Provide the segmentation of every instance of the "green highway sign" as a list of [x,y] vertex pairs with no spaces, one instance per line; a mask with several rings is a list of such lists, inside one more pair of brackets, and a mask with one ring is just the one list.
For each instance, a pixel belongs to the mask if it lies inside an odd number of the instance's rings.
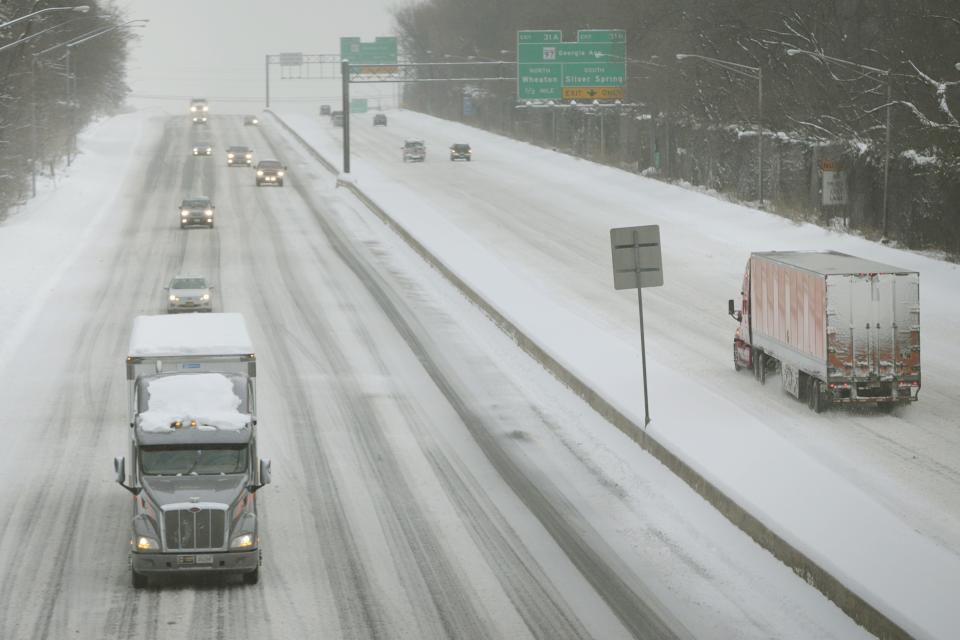
[[529,43],[556,43],[562,41],[562,32],[558,30],[544,30],[538,31],[535,30],[531,31],[522,31],[518,32],[518,43],[526,44]]
[[518,87],[524,87],[523,100],[550,100],[561,94],[562,82],[560,65],[536,63],[518,63]]
[[368,113],[368,98],[350,98],[350,113]]
[[619,87],[625,84],[625,63],[597,62],[589,63],[568,63],[563,65],[562,81],[563,87]]
[[363,42],[357,37],[340,37],[340,51],[341,59],[349,60],[352,65],[369,65],[380,66],[397,64],[397,37],[378,37],[371,43]]
[[580,30],[577,42],[563,42],[560,31],[519,31],[517,41],[517,100],[560,100],[590,97],[594,99],[623,99],[626,80],[626,32],[622,30]]
[[610,43],[578,43],[563,42],[559,43],[537,43],[521,45],[518,54],[518,62],[556,62],[621,61],[625,58],[625,45]]
[[602,42],[609,43],[626,43],[626,32],[623,30],[579,30],[577,41],[581,43],[598,43]]

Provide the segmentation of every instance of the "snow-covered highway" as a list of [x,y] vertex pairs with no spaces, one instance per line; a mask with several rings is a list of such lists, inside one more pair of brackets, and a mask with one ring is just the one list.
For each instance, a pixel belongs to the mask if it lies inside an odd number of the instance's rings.
[[[198,134],[185,118],[133,113],[97,125],[80,144],[87,152],[58,186],[0,226],[0,244],[6,267],[0,288],[7,302],[0,317],[5,443],[0,452],[0,576],[0,638],[598,638],[663,637],[757,638],[866,637],[841,611],[779,563],[527,357],[477,310],[274,126],[242,127],[240,116],[213,116],[203,136],[215,144],[213,158],[189,156],[189,146]],[[180,272],[201,273],[214,283],[215,309],[244,313],[256,344],[260,386],[260,454],[273,459],[274,483],[259,494],[265,561],[259,585],[178,580],[135,591],[126,562],[131,498],[111,480],[110,458],[126,449],[124,362],[132,317],[165,310],[163,285]],[[277,157],[291,166],[286,187],[256,189],[250,169],[226,168],[222,151],[231,144],[249,144],[258,158]],[[176,205],[183,196],[203,193],[216,202],[217,224],[213,230],[179,230]],[[389,144],[391,160],[399,163],[399,144]]]

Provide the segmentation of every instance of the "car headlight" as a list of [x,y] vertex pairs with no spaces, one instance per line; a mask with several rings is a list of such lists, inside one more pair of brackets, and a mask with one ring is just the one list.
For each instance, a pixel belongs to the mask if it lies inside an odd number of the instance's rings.
[[256,541],[255,535],[251,533],[247,533],[234,537],[231,542],[230,549],[241,548],[248,548],[253,547]]
[[141,551],[155,550],[159,549],[159,544],[155,539],[145,536],[138,536],[136,540],[136,550]]
[[206,293],[202,295],[202,300],[205,301],[209,301],[210,299],[210,294],[208,293]]
[[190,210],[183,209],[185,210],[181,210],[181,216],[184,217],[188,216],[190,212],[188,211]]
[[207,209],[206,211],[205,209],[205,214],[208,216],[212,216],[213,212],[212,209]]
[[278,171],[277,174],[278,177],[282,177],[284,176],[284,172],[282,171]]
[[262,177],[264,174],[262,170],[257,170],[257,175],[258,177]]

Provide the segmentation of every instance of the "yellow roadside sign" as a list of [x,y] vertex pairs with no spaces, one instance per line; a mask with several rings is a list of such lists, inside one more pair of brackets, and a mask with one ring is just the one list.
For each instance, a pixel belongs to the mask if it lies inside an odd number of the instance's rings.
[[399,67],[395,66],[369,66],[365,65],[360,67],[357,71],[361,74],[378,74],[382,75],[387,74],[395,74],[399,73]]
[[562,91],[563,100],[622,100],[624,97],[624,87],[564,87]]

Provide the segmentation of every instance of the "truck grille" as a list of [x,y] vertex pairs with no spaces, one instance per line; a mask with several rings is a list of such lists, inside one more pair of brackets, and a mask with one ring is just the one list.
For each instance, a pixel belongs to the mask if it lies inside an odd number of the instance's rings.
[[215,509],[189,508],[185,509],[169,510],[164,513],[165,539],[167,550],[203,550],[220,549],[225,546],[225,510]]

